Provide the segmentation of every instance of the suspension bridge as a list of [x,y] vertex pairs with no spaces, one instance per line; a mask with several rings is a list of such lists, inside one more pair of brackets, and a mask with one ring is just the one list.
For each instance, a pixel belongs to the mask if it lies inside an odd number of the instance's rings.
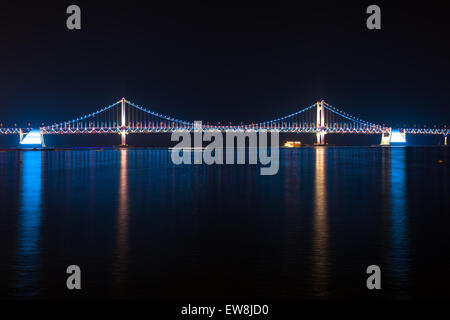
[[[86,115],[71,120],[34,129],[30,127],[23,128],[15,127],[6,128],[0,127],[0,134],[4,135],[11,134],[19,134],[21,144],[39,144],[44,145],[44,135],[53,134],[117,134],[121,136],[121,146],[126,146],[126,135],[134,133],[151,133],[172,132],[178,130],[186,130],[190,131],[199,130],[198,122],[181,120],[149,110],[123,98],[108,106]],[[401,139],[405,139],[406,134],[417,134],[440,135],[444,136],[444,144],[447,145],[447,136],[449,132],[446,126],[442,128],[393,128],[383,125],[368,122],[349,114],[333,106],[322,100],[288,115],[267,121],[254,123],[240,124],[211,123],[207,122],[201,125],[202,131],[213,130],[225,131],[234,130],[275,130],[288,133],[308,133],[315,134],[318,146],[325,144],[325,134],[381,134],[381,145],[388,145],[394,142],[393,138],[396,134]]]

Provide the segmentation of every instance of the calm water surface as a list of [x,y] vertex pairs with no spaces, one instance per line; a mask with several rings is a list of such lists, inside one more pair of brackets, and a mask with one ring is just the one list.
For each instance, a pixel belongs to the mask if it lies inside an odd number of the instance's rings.
[[[164,149],[33,151],[0,153],[0,298],[151,298],[168,299],[273,298],[277,299],[318,298],[379,298],[450,297],[450,238],[449,153],[446,148],[421,148],[320,147],[281,150],[280,171],[276,176],[259,176],[259,167],[254,165],[215,166],[197,165],[176,166],[171,163],[169,151]],[[66,290],[66,267],[72,264],[80,265],[82,272],[82,291],[74,292]],[[380,265],[382,272],[382,291],[370,292],[366,289],[366,267],[372,264]]]

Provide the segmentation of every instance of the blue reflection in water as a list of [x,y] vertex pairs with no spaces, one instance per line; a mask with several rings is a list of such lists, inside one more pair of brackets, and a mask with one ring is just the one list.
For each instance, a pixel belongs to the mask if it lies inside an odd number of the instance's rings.
[[42,170],[41,161],[42,152],[22,152],[23,160],[21,176],[20,206],[16,252],[16,261],[14,266],[15,280],[14,288],[19,296],[33,296],[39,294],[39,285],[38,280],[40,260],[41,224],[41,197],[42,193],[41,188],[41,174]]
[[[65,287],[65,262],[77,258],[75,263],[87,267],[86,298],[206,298],[242,297],[295,298],[357,298],[374,297],[366,288],[364,271],[368,264],[380,264],[382,272],[382,289],[379,296],[401,298],[416,295],[425,297],[437,287],[436,297],[448,297],[449,278],[444,276],[438,284],[429,284],[427,280],[435,271],[435,264],[427,264],[431,258],[440,258],[448,266],[447,234],[449,200],[444,193],[448,178],[444,174],[430,175],[430,171],[440,173],[444,166],[431,161],[442,154],[445,163],[450,162],[441,150],[417,150],[417,159],[405,148],[328,148],[316,147],[281,151],[280,173],[272,177],[260,176],[256,166],[239,166],[173,165],[168,150],[107,150],[96,152],[80,150],[47,152],[23,152],[23,164],[17,168],[16,152],[0,165],[2,185],[13,184],[8,193],[11,199],[0,214],[1,221],[10,222],[9,226],[2,229],[1,242],[7,244],[6,250],[0,250],[0,267],[7,272],[5,283],[11,290],[0,296],[31,297],[63,297],[70,294]],[[442,200],[436,208],[439,220],[425,211],[430,205],[431,195]],[[428,236],[412,241],[426,231]],[[6,214],[18,211],[17,217]],[[414,166],[424,171],[413,171]]]
[[394,278],[398,287],[403,288],[408,280],[409,266],[409,246],[407,225],[408,227],[407,206],[406,202],[407,198],[407,191],[405,177],[405,148],[399,147],[393,147],[391,150],[390,169],[391,211],[391,257],[390,255],[391,268]]

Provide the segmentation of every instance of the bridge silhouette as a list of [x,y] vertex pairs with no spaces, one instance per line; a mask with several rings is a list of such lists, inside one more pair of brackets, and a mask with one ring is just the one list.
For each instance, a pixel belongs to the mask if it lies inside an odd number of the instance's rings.
[[[446,126],[442,128],[400,128],[394,129],[388,126],[371,123],[346,113],[322,100],[288,115],[267,121],[255,123],[240,124],[224,123],[202,123],[201,130],[205,131],[210,130],[228,131],[233,130],[275,130],[288,133],[310,133],[316,135],[317,144],[325,144],[325,134],[382,134],[381,144],[390,145],[393,131],[405,137],[406,134],[421,134],[444,135],[444,145],[447,145],[447,137],[449,130]],[[21,143],[32,136],[40,136],[43,145],[43,135],[50,134],[119,134],[121,138],[121,145],[126,146],[126,135],[132,133],[145,133],[172,132],[178,130],[185,130],[192,131],[200,129],[197,122],[186,121],[167,116],[142,107],[122,97],[122,99],[108,106],[86,115],[71,120],[34,129],[29,127],[25,128],[0,128],[0,134],[19,134]]]

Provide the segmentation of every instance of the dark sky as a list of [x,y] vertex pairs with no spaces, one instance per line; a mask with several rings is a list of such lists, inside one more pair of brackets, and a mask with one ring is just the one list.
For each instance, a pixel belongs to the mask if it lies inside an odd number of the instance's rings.
[[[108,105],[124,96],[130,100],[164,114],[187,120],[262,121],[293,112],[320,99],[368,121],[393,125],[414,124],[450,124],[450,4],[427,1],[417,4],[410,2],[354,2],[340,1],[313,3],[297,1],[295,6],[250,6],[227,6],[226,2],[210,1],[208,5],[198,6],[185,1],[183,6],[162,7],[149,1],[143,2],[122,1],[116,4],[96,2],[36,1],[32,4],[15,1],[1,1],[0,10],[0,123],[15,123],[64,121]],[[66,27],[66,7],[71,4],[80,5],[82,12],[82,31],[69,31]],[[382,12],[382,30],[371,31],[366,28],[366,7],[371,4],[379,4]]]

